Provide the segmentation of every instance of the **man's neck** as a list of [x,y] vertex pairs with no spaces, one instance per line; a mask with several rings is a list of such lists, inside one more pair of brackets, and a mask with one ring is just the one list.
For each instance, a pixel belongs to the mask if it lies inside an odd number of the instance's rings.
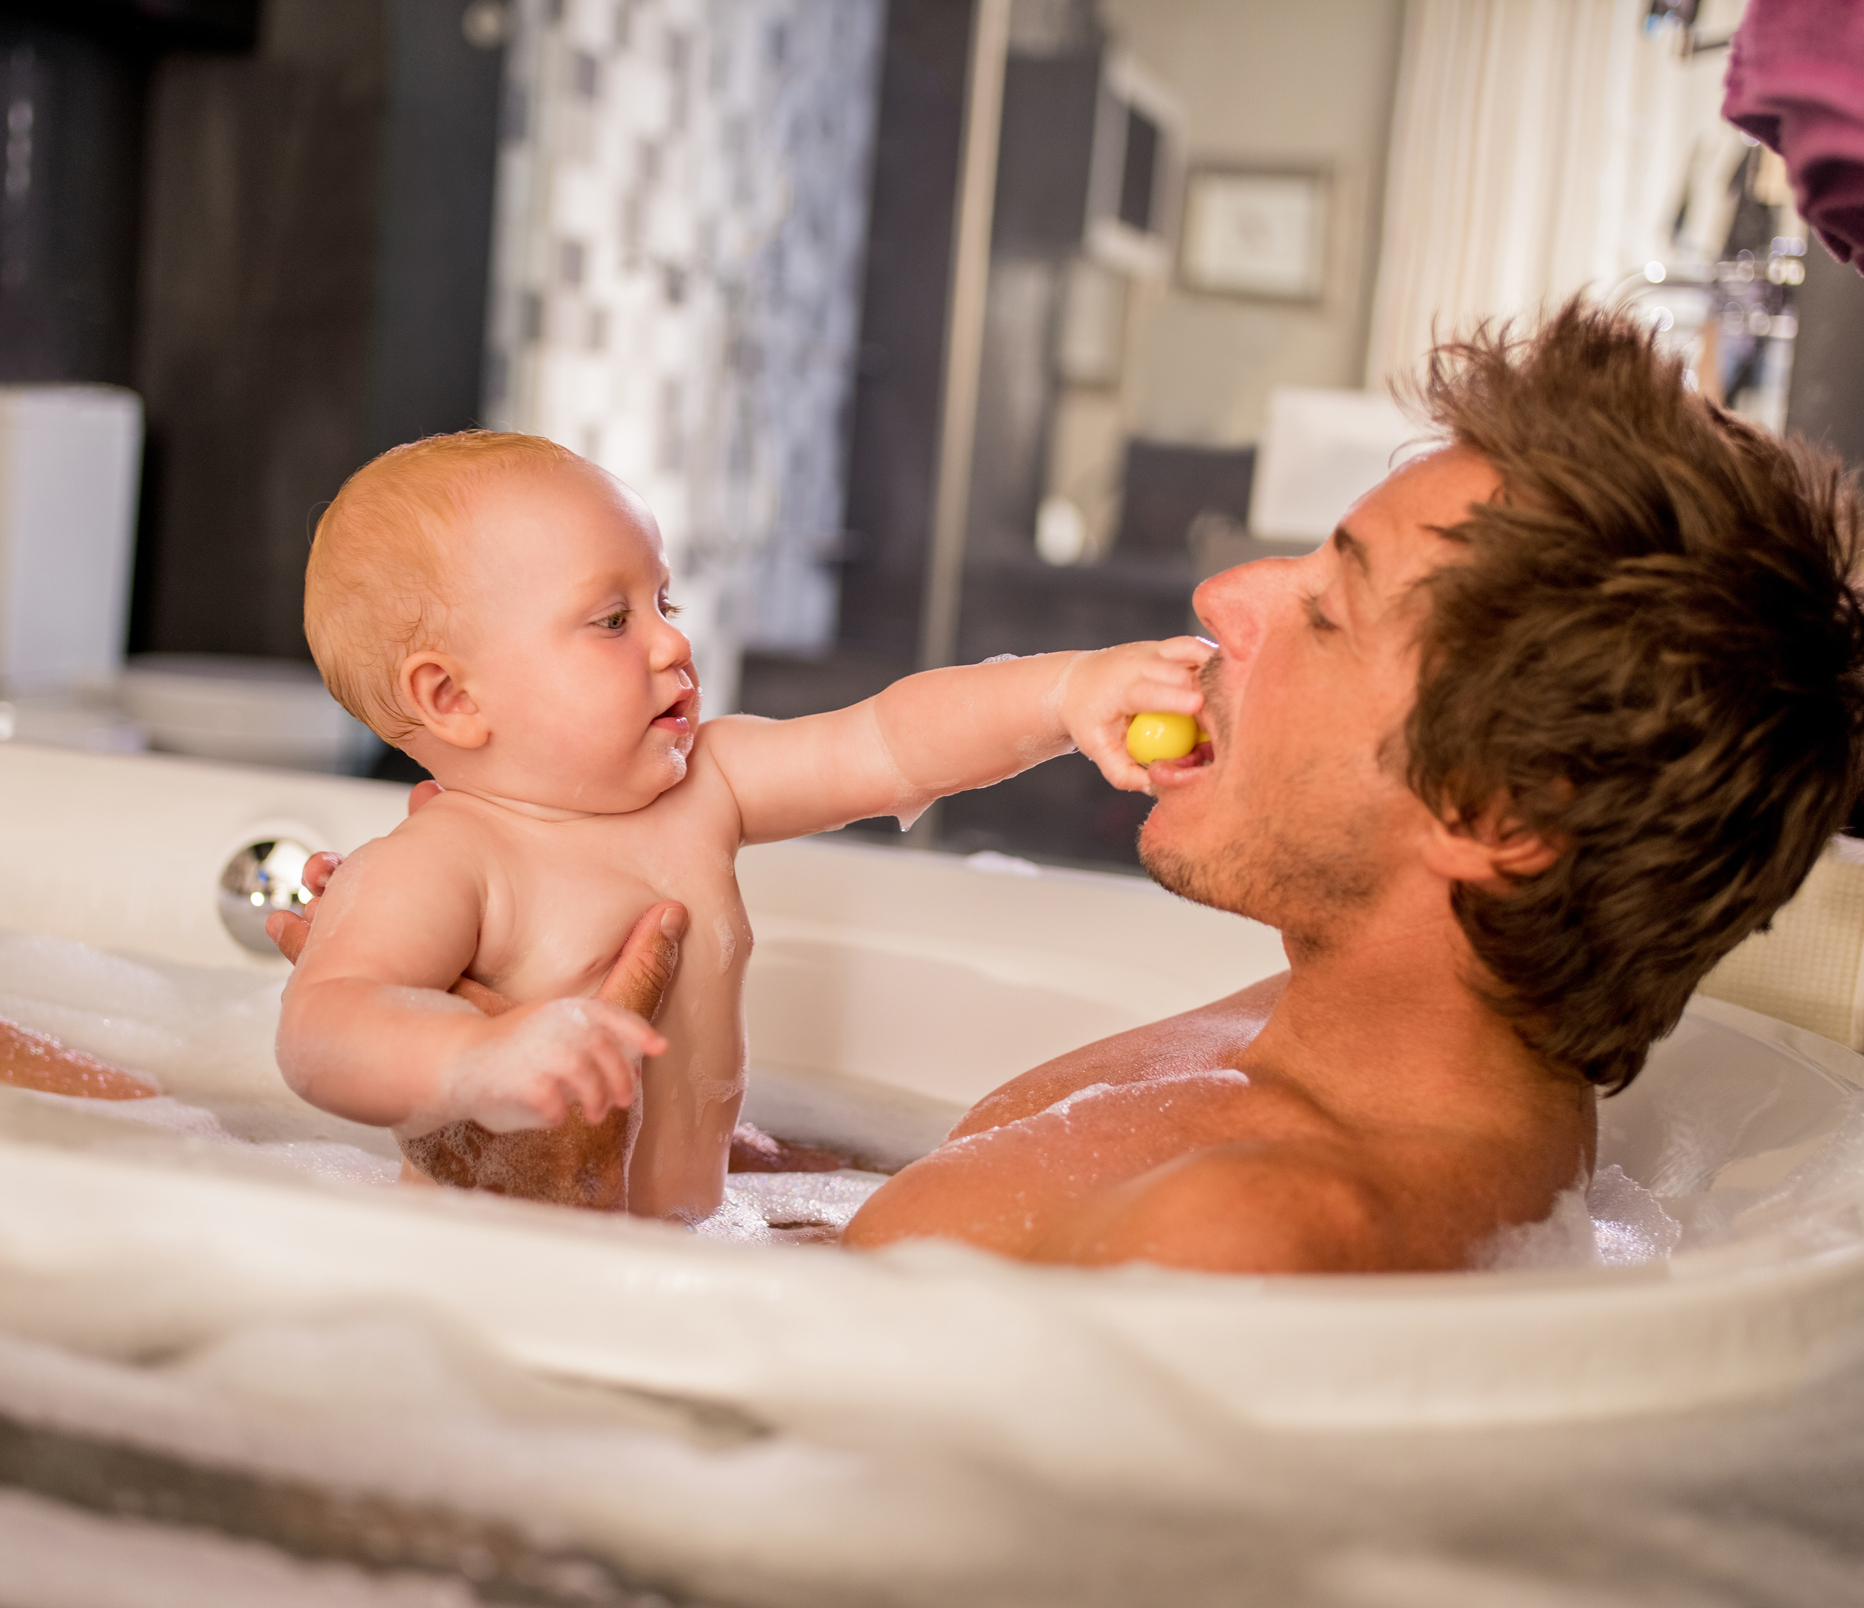
[[1407,1114],[1429,1111],[1434,1119],[1465,1110],[1474,1123],[1510,1122],[1531,1107],[1589,1111],[1589,1092],[1571,1076],[1550,1067],[1523,1044],[1510,1023],[1481,1000],[1470,986],[1478,967],[1446,900],[1413,900],[1411,910],[1389,900],[1320,949],[1290,943],[1290,981],[1245,1059],[1290,1077],[1320,1104],[1402,1122]]

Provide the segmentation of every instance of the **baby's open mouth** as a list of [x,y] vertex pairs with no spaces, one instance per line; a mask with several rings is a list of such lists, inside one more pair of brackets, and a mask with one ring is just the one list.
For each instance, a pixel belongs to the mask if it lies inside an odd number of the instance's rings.
[[689,692],[681,695],[649,723],[651,727],[676,733],[685,733],[691,730],[689,711],[693,695]]

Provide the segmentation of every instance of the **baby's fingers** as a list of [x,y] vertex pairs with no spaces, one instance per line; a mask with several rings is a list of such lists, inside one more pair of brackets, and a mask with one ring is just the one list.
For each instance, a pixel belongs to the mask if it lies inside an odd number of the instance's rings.
[[1217,651],[1214,644],[1200,637],[1187,635],[1163,640],[1157,644],[1157,651],[1165,658],[1196,668],[1200,667]]
[[[1191,681],[1172,681],[1148,678],[1128,688],[1122,700],[1121,721],[1129,723],[1132,716],[1144,712],[1171,712],[1195,715],[1203,709],[1205,700],[1201,690]],[[1120,735],[1124,740],[1124,727]]]
[[566,1119],[571,1107],[578,1108],[584,1120],[592,1125],[599,1123],[614,1109],[630,1103],[633,1092],[633,1074],[623,1055],[599,1036],[592,1036],[572,1059],[558,1067],[549,1081],[562,1114],[550,1125],[554,1126]]
[[317,851],[306,860],[300,879],[303,886],[313,897],[311,902],[321,898],[331,877],[343,862],[344,856],[333,851]]
[[586,1002],[592,1019],[603,1036],[634,1066],[644,1058],[665,1053],[669,1043],[657,1029],[630,1010],[593,1000]]
[[598,1046],[594,1057],[596,1070],[601,1082],[600,1096],[605,1110],[625,1108],[633,1103],[638,1092],[640,1054],[630,1044],[607,1041]]
[[474,1113],[473,1119],[494,1132],[508,1132],[539,1128],[556,1128],[566,1119],[570,1102],[577,1097],[573,1083],[560,1073],[539,1078],[530,1088],[522,1088],[490,1101]]
[[592,1054],[586,1064],[577,1068],[574,1074],[564,1078],[566,1103],[580,1109],[583,1120],[592,1125],[600,1123],[608,1114],[612,1104],[608,1082],[599,1054]]
[[1082,751],[1097,767],[1111,785],[1122,791],[1150,792],[1148,773],[1128,756],[1124,748],[1124,726],[1118,743],[1098,739],[1082,745]]

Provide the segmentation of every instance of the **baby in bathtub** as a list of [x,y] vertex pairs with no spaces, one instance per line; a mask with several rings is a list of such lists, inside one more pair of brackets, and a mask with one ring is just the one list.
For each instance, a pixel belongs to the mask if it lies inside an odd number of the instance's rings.
[[[472,431],[396,448],[352,475],[319,524],[306,577],[306,632],[327,685],[345,707],[429,770],[445,790],[392,832],[353,853],[333,876],[283,1003],[277,1058],[288,1081],[307,1101],[355,1120],[392,1127],[420,1172],[514,1193],[690,1221],[716,1209],[747,1069],[741,989],[752,938],[733,872],[737,848],[890,813],[909,821],[936,797],[998,781],[1078,746],[1116,787],[1143,791],[1147,774],[1124,754],[1124,725],[1135,710],[1200,711],[1195,672],[1210,650],[1194,638],[1000,661],[915,675],[848,709],[779,723],[737,715],[699,725],[700,696],[653,514],[611,475],[543,438]],[[674,899],[691,913],[679,966],[655,1026],[599,995],[622,941],[646,911]],[[515,1004],[491,1016],[447,990],[457,979]]]

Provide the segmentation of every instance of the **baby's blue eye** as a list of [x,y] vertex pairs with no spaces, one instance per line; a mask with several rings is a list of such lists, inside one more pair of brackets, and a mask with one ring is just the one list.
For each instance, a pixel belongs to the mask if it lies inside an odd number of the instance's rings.
[[682,605],[675,604],[663,596],[660,601],[659,606],[660,612],[663,618],[670,620],[684,612]]
[[618,609],[604,616],[599,623],[605,628],[613,630],[619,630],[625,627],[630,611],[626,609]]

